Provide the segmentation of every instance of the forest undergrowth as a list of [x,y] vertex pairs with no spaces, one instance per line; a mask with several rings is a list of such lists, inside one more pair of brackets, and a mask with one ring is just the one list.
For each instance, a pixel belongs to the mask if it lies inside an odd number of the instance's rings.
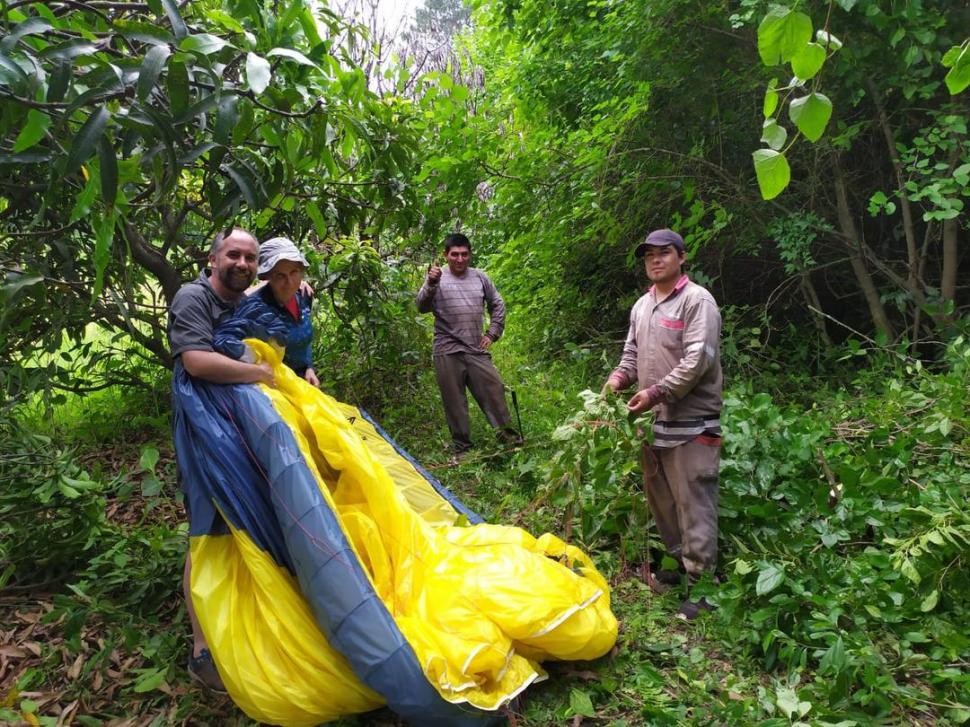
[[[903,355],[847,346],[836,377],[802,382],[786,373],[787,397],[778,374],[733,378],[726,393],[721,484],[721,583],[699,586],[718,610],[691,625],[672,618],[683,592],[656,597],[642,584],[639,567],[657,540],[638,485],[637,424],[626,417],[622,400],[597,394],[609,359],[598,350],[572,346],[541,366],[510,348],[497,354],[506,379],[516,391],[527,444],[511,451],[496,445],[477,411],[472,421],[479,447],[457,467],[446,466],[445,434],[431,372],[420,373],[406,400],[383,401],[377,411],[386,429],[489,521],[520,525],[535,533],[551,530],[590,550],[612,583],[614,608],[621,623],[620,639],[612,654],[594,663],[550,665],[551,679],[530,689],[510,717],[518,725],[766,724],[773,725],[963,724],[970,720],[970,643],[965,626],[970,616],[970,516],[965,507],[970,475],[970,344],[958,337],[932,370]],[[40,410],[3,413],[0,429],[0,721],[30,724],[250,724],[227,700],[197,690],[184,671],[189,631],[179,590],[186,539],[166,414],[167,392],[137,395],[110,390],[84,399],[70,399],[45,417]],[[390,711],[344,720],[346,725],[397,725]]]

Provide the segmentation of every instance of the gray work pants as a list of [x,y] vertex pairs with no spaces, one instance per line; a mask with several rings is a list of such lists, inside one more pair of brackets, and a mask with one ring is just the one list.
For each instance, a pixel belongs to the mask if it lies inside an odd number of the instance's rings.
[[682,561],[688,573],[694,575],[714,570],[717,561],[718,481],[720,454],[720,438],[703,435],[673,448],[659,448],[644,444],[641,453],[644,489],[660,535],[671,555]]
[[471,447],[469,413],[465,388],[469,389],[492,427],[500,428],[508,426],[510,417],[504,394],[504,384],[489,355],[485,354],[456,353],[433,355],[437,380],[445,412],[446,420],[456,450],[461,451]]

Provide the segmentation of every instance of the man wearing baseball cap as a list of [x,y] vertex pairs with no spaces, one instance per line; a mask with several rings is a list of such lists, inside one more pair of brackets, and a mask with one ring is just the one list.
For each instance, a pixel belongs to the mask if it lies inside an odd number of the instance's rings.
[[[690,599],[690,585],[716,566],[718,476],[721,441],[719,417],[722,404],[722,375],[719,351],[721,320],[717,304],[709,291],[689,280],[682,270],[686,253],[682,237],[670,229],[653,230],[635,249],[635,256],[644,260],[646,274],[653,285],[633,306],[628,333],[619,365],[609,376],[604,387],[615,393],[636,382],[637,390],[627,404],[633,414],[654,409],[653,444],[643,443],[641,459],[645,492],[664,545],[688,573],[688,593],[677,615],[692,621],[701,611],[713,608],[703,599]],[[661,593],[681,581],[677,572],[661,570],[653,574],[647,569],[648,586]]]

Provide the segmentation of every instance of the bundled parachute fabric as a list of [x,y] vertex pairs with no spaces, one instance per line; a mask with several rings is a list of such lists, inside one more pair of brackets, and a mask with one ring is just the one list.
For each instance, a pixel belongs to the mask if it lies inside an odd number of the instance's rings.
[[544,674],[538,662],[547,659],[594,659],[609,651],[616,639],[618,625],[610,609],[608,584],[584,553],[549,534],[537,539],[520,529],[485,524],[401,450],[364,413],[316,390],[281,364],[278,350],[252,339],[247,343],[274,368],[276,387],[248,385],[219,386],[192,379],[177,365],[173,382],[176,448],[189,506],[193,604],[219,670],[234,701],[252,718],[276,725],[312,725],[386,704],[416,725],[482,725],[496,722],[496,710]]

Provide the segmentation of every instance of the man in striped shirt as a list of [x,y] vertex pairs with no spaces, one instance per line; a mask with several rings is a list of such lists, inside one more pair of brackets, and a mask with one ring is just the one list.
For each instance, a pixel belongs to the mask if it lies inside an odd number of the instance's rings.
[[[447,268],[432,265],[417,296],[417,307],[420,312],[434,314],[433,357],[437,380],[452,441],[453,453],[460,455],[472,447],[466,388],[470,390],[492,427],[497,428],[500,440],[519,442],[522,438],[510,425],[510,415],[505,399],[503,382],[491,359],[489,349],[502,335],[505,322],[505,305],[493,283],[483,271],[470,267],[471,245],[466,235],[455,233],[447,236],[443,242]],[[489,312],[489,327],[484,331],[483,309]]]
[[[635,303],[620,364],[609,376],[605,385],[615,393],[636,382],[638,390],[628,402],[630,412],[641,413],[654,408],[653,444],[644,443],[641,456],[644,488],[660,534],[669,552],[684,566],[690,583],[716,567],[718,475],[721,440],[719,417],[722,404],[722,375],[719,352],[721,319],[715,300],[705,288],[691,282],[682,270],[686,254],[682,237],[670,229],[653,231],[635,250],[636,256],[644,258],[646,275],[654,285]],[[691,620],[711,606],[703,599],[692,601],[687,597],[677,615]],[[680,580],[675,572],[661,571],[647,580],[652,589],[661,591]]]

